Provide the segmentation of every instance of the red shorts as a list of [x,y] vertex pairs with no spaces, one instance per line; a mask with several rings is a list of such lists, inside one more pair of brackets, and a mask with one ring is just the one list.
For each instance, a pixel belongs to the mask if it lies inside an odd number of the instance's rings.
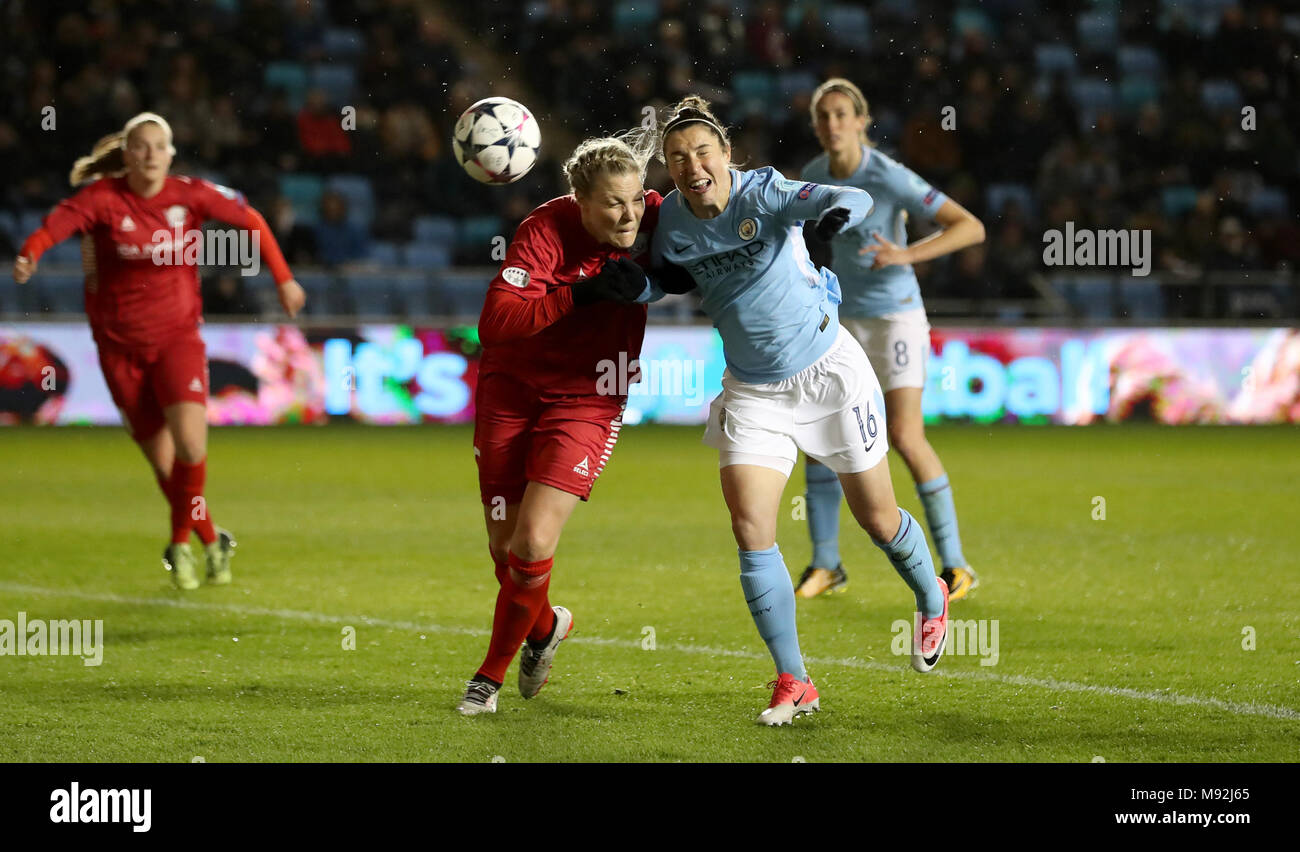
[[509,505],[521,502],[528,481],[545,484],[587,500],[594,484],[608,460],[621,428],[625,396],[545,394],[509,375],[492,373],[480,377],[476,389],[476,412],[474,444],[482,502],[489,506],[499,496]]
[[165,425],[164,408],[182,402],[194,402],[206,405],[209,381],[205,344],[196,333],[163,347],[144,349],[123,348],[110,345],[99,345],[99,360],[106,383],[132,437],[139,442],[152,437]]

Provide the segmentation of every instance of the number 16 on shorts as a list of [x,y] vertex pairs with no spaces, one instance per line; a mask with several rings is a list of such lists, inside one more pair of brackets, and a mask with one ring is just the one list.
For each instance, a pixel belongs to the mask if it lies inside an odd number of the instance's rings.
[[865,420],[862,411],[862,406],[854,406],[853,410],[856,416],[865,450],[870,451],[878,435],[878,426],[876,417],[867,403]]

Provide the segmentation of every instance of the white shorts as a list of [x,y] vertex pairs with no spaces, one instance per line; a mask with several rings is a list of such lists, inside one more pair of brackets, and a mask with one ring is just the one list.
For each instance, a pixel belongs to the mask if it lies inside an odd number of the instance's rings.
[[924,307],[911,310],[868,318],[843,318],[842,323],[862,345],[885,393],[900,388],[925,388],[926,367],[931,349],[929,323]]
[[888,449],[883,395],[864,351],[849,332],[840,326],[834,346],[814,364],[786,380],[752,385],[736,380],[728,369],[722,377],[723,392],[712,401],[703,443],[720,450],[720,467],[736,464],[756,464],[790,474],[801,450],[838,473],[855,473],[871,469],[883,459]]

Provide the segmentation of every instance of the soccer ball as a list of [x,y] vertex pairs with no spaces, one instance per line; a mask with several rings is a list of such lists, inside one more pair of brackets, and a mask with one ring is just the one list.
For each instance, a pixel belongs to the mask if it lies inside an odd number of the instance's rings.
[[453,147],[457,160],[472,178],[486,184],[504,184],[516,181],[528,173],[535,164],[540,143],[540,129],[531,112],[520,103],[504,97],[491,97],[476,102],[461,115],[454,128]]

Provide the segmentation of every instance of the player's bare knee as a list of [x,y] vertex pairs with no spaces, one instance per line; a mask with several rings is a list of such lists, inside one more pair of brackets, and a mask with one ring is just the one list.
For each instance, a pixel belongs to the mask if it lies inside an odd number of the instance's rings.
[[915,453],[919,452],[926,442],[924,433],[918,425],[909,425],[901,423],[896,425],[895,421],[890,421],[887,429],[890,446],[894,449],[905,459],[911,458]]
[[774,525],[745,516],[733,515],[732,520],[732,527],[736,542],[742,550],[761,550],[772,546],[775,538],[775,530]]
[[508,537],[502,536],[498,538],[490,537],[489,544],[489,552],[495,564],[502,564],[508,562],[509,545],[509,541]]
[[553,557],[558,543],[558,535],[554,534],[549,531],[527,526],[517,527],[510,543],[510,551],[521,560],[528,562],[535,562]]
[[897,534],[900,518],[897,507],[886,507],[888,508],[870,510],[865,518],[860,521],[860,525],[876,543],[889,543]]
[[176,457],[186,464],[190,465],[197,464],[205,459],[206,453],[205,440],[180,438],[175,443],[175,449]]

